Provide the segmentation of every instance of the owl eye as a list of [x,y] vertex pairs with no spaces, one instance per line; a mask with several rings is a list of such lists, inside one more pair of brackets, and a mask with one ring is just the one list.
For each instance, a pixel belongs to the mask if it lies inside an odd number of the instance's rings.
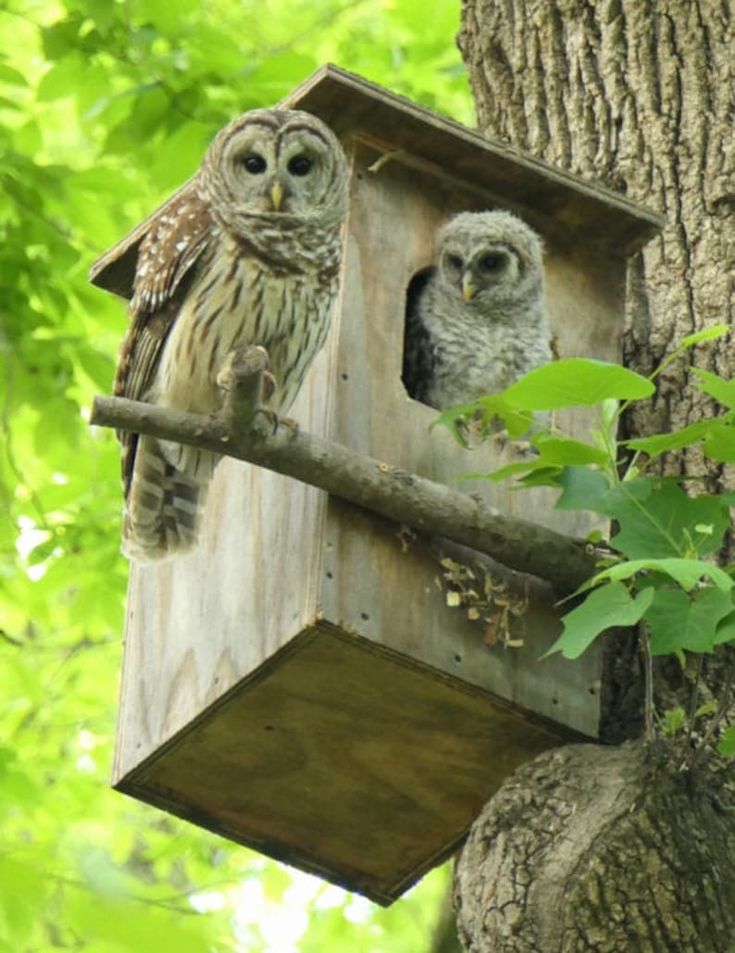
[[490,254],[481,258],[479,263],[482,270],[489,272],[497,269],[502,261],[502,256]]
[[254,174],[262,174],[265,170],[267,166],[266,160],[261,156],[255,153],[249,153],[242,160],[242,164],[249,173]]
[[307,156],[302,154],[298,154],[290,159],[287,166],[289,173],[296,176],[306,176],[313,166],[313,160]]
[[454,255],[447,255],[446,260],[448,267],[452,270],[458,272],[463,268],[463,263],[462,259],[458,256]]

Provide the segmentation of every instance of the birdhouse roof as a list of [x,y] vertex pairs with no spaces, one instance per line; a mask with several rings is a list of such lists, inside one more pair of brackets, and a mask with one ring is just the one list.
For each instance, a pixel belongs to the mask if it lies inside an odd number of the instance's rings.
[[361,135],[387,154],[392,151],[404,153],[401,160],[435,167],[441,174],[457,179],[464,188],[470,186],[497,196],[500,204],[516,208],[538,224],[549,219],[546,231],[574,236],[575,243],[603,246],[618,255],[626,256],[638,250],[662,227],[663,217],[610,190],[568,173],[497,140],[484,137],[480,133],[330,63],[314,73],[280,104],[286,107],[303,109],[319,116],[341,136],[351,133]]
[[[555,168],[500,141],[486,138],[481,134],[345,70],[330,64],[323,66],[279,104],[283,108],[300,108],[318,115],[341,136],[357,135],[388,157],[455,180],[465,189],[474,189],[489,202],[516,210],[541,232],[572,244],[596,247],[614,256],[626,256],[638,250],[661,228],[664,218],[612,191]],[[156,211],[95,262],[90,269],[90,282],[129,299],[131,295],[138,248]]]

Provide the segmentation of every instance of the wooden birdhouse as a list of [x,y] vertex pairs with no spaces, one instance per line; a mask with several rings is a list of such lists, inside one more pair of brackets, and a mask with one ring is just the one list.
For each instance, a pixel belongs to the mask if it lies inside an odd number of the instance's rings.
[[[418,539],[406,529],[294,480],[229,458],[218,467],[209,496],[202,543],[194,553],[155,565],[132,565],[114,782],[118,789],[258,850],[387,904],[455,849],[483,804],[517,765],[571,737],[597,736],[601,658],[592,651],[573,664],[557,656],[538,661],[560,630],[553,592],[542,581],[509,572],[470,552],[492,607],[481,628],[448,592],[443,580],[462,560],[443,541]],[[656,231],[657,219],[629,202],[522,155],[331,65],[320,70],[282,104],[316,113],[337,132],[348,154],[351,176],[341,295],[327,345],[314,364],[291,414],[305,430],[445,484],[466,473],[491,470],[500,463],[498,443],[464,451],[442,428],[429,429],[437,412],[408,397],[401,379],[405,296],[412,277],[432,261],[436,228],[457,211],[503,208],[517,213],[543,237],[549,311],[560,355],[620,359],[626,259]],[[456,486],[488,497],[501,512],[530,519],[575,537],[593,528],[586,518],[556,511],[546,490],[513,493],[505,487],[469,481]],[[128,298],[142,227],[94,266],[93,282]],[[582,415],[571,423],[580,431],[587,425]]]

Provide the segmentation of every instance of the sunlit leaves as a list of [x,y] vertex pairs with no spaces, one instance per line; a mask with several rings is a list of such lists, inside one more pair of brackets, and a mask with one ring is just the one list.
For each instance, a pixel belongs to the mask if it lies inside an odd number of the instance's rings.
[[575,406],[593,405],[607,399],[639,399],[652,395],[655,386],[647,379],[619,365],[588,359],[572,358],[554,362],[535,369],[505,390],[503,396],[511,404],[525,410],[549,410]]
[[[113,3],[103,0],[34,1],[0,13],[0,273],[4,279],[0,335],[0,714],[5,747],[0,748],[0,950],[225,950],[274,950],[257,927],[261,909],[238,909],[242,884],[257,878],[276,909],[293,888],[292,874],[224,841],[109,791],[127,567],[119,552],[120,511],[119,458],[113,435],[88,427],[84,415],[95,393],[111,391],[114,361],[127,320],[123,303],[87,284],[88,265],[146,215],[196,168],[215,131],[244,109],[273,104],[325,60],[334,61],[464,120],[474,121],[467,83],[453,39],[459,23],[459,2],[403,7],[403,2],[354,3],[349,0],[286,0],[272,8],[254,0]],[[401,953],[427,944],[447,875],[440,871],[404,903],[384,914],[364,905],[359,920],[342,894],[314,914],[315,940],[309,940],[309,904],[303,909],[302,949],[376,950],[376,935],[386,952]]]

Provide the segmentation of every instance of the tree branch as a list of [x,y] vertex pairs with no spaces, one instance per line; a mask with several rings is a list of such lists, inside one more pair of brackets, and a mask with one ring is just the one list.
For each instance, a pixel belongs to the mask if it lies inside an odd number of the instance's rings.
[[299,480],[428,535],[442,536],[487,554],[509,568],[547,579],[560,594],[567,594],[595,572],[595,553],[587,544],[536,524],[500,515],[494,507],[477,498],[299,430],[292,420],[279,420],[260,404],[259,394],[265,370],[264,351],[251,347],[230,358],[217,379],[224,391],[223,408],[212,417],[189,413],[120,398],[96,397],[90,423],[135,432],[190,445],[254,463]]

